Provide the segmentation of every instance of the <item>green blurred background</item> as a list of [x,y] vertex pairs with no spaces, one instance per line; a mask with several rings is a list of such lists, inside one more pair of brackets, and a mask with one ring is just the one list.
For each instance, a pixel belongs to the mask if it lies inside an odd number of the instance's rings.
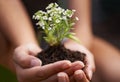
[[1,66],[0,67],[0,82],[18,82],[15,75],[12,73],[7,69]]

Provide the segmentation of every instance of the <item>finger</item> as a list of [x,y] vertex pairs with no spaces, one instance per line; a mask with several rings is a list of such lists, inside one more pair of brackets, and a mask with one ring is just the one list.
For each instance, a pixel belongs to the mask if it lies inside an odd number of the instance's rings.
[[74,75],[73,75],[71,76],[70,77],[70,82],[76,82],[75,77],[74,79]]
[[75,70],[74,77],[76,81],[77,82],[90,82],[87,78],[85,74],[82,70],[77,70],[76,72]]
[[63,72],[61,72],[59,73],[54,75],[40,82],[69,82],[69,78],[67,74]]
[[[84,70],[86,74],[88,79],[91,80],[94,70],[95,72],[95,67],[94,58],[92,53],[90,53],[88,49],[81,45],[75,44],[77,43],[72,44],[72,45],[67,42],[67,44],[65,44],[65,47],[69,49],[70,48],[72,50],[78,51],[82,52],[86,54],[85,59],[85,69]],[[72,46],[72,47],[71,48],[71,46]]]
[[53,75],[44,80],[40,81],[41,82],[58,82],[58,78],[56,73],[55,75]]
[[59,61],[54,63],[42,66],[40,70],[39,69],[38,77],[42,77],[42,79],[46,79],[46,78],[50,77],[50,76],[62,71],[63,71],[67,69],[71,66],[71,62],[66,60],[62,60],[64,61]]
[[37,66],[41,65],[41,61],[37,58],[33,56],[28,54],[28,53],[23,50],[18,51],[20,50],[18,49],[19,50],[16,49],[14,53],[13,59],[15,63],[19,65],[24,68],[29,68],[30,67]]
[[81,69],[85,67],[83,66],[85,66],[83,62],[79,61],[74,61],[76,62],[73,62],[70,68],[64,71],[64,72],[68,74],[69,76],[74,74],[75,71]]
[[17,64],[16,65],[16,70],[17,74],[22,75],[22,78],[27,79],[33,78],[33,77],[38,81],[44,80],[53,75],[57,74],[57,73],[62,71],[70,67],[71,65],[72,64],[68,61],[60,61],[52,64],[50,64],[43,66],[37,66],[30,68],[26,69],[20,68],[22,67]]
[[61,72],[57,74],[58,78],[58,82],[70,82],[68,75],[64,72]]
[[[84,65],[83,62],[79,61],[74,61],[76,62],[73,62],[71,67],[69,67],[71,68],[64,71],[64,72],[59,74],[58,72],[58,75],[59,79],[58,77],[59,81],[57,82],[65,82],[63,81],[67,82],[65,81],[69,82],[67,80],[68,75],[65,79],[65,75],[67,75],[63,73],[65,72],[69,75],[72,75],[76,70],[81,69],[85,66]],[[43,81],[45,82],[56,82],[57,78],[55,74],[54,76],[51,77],[46,80]],[[72,80],[71,82],[75,82],[75,79],[74,81]]]
[[95,70],[95,65],[93,59],[94,61],[93,56],[94,55],[89,55],[92,53],[90,53],[86,55],[85,60],[85,68],[83,69],[88,79],[91,80],[92,78],[93,73]]
[[[18,81],[21,82],[39,82],[39,77],[38,79],[37,74],[41,67],[39,66],[34,67],[30,68],[25,69],[27,68],[24,69],[20,67],[22,66],[20,66],[16,64],[15,63],[16,68],[16,72]],[[35,78],[33,79],[30,78]]]

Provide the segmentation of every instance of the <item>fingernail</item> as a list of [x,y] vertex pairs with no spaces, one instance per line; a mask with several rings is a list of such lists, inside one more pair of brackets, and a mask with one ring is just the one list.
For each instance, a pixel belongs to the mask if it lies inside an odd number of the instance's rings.
[[37,66],[41,64],[40,63],[37,59],[32,59],[31,62],[31,67]]
[[80,69],[82,69],[84,67],[84,63],[82,67],[82,65],[74,65],[73,68],[74,71]]
[[77,70],[76,72],[75,70],[75,74],[77,78],[77,79],[81,80],[83,77],[83,73],[81,73],[81,70]]
[[58,73],[57,76],[60,77],[64,77],[64,74],[61,72],[62,73]]
[[61,72],[62,73],[59,73],[57,74],[58,78],[58,82],[66,82],[65,74]]

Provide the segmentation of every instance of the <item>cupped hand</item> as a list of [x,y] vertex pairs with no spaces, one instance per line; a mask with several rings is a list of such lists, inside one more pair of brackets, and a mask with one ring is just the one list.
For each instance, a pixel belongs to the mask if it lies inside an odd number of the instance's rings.
[[58,82],[90,82],[87,78],[84,72],[82,71],[84,70],[78,70],[76,71],[75,71],[73,76],[71,77],[69,77],[67,73],[63,72],[58,73],[58,76],[57,74],[58,78]]
[[[57,75],[59,72],[64,71],[69,68],[70,68],[71,64],[72,66],[71,62],[66,60],[60,61],[53,63],[42,66],[41,67],[42,63],[37,57],[34,56],[38,55],[36,54],[42,50],[39,48],[40,47],[34,44],[28,44],[26,45],[22,45],[18,47],[15,49],[13,58],[15,63],[16,72],[18,80],[18,82],[57,82],[59,81]],[[62,79],[64,79],[63,77]]]
[[[50,64],[42,66],[41,67],[42,63],[39,59],[34,56],[38,55],[36,54],[42,50],[36,45],[32,44],[26,44],[28,45],[23,45],[16,48],[14,53],[14,57],[13,57],[14,59],[16,71],[17,77],[19,82],[88,82],[87,78],[85,74],[86,72],[86,75],[89,71],[93,71],[92,68],[93,69],[90,62],[86,68],[85,66],[85,72],[84,74],[83,70],[81,70],[84,66],[84,65],[81,61],[77,61],[72,63],[71,62],[66,60],[60,61]],[[71,45],[65,47],[67,47],[67,48]],[[83,72],[79,72],[79,70],[81,71]],[[91,67],[91,70],[90,68],[88,67]],[[62,75],[61,73],[62,71]],[[89,75],[88,76],[89,78]]]
[[[84,72],[83,77],[84,75],[85,74],[87,78],[85,79],[91,80],[93,73],[95,70],[95,66],[94,59],[93,55],[90,51],[80,44],[72,41],[66,41],[64,44],[66,48],[74,51],[78,51],[82,52],[86,54],[85,58],[85,62],[84,60],[85,64],[84,62],[85,66],[83,70],[80,71],[84,71],[83,74]],[[76,69],[76,71],[77,71],[77,70]],[[82,82],[82,81],[81,80],[81,82]],[[86,82],[87,82],[87,81],[86,80]]]

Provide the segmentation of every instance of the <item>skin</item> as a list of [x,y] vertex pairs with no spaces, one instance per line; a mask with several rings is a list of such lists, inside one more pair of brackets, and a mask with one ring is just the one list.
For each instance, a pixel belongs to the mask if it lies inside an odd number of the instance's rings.
[[[1,4],[0,11],[1,9],[0,16],[0,25],[0,46],[1,44],[0,51],[0,64],[8,68],[14,72],[16,72],[14,70],[16,69],[17,76],[19,80],[19,81],[26,82],[27,82],[26,79],[31,81],[31,77],[33,77],[39,73],[38,71],[42,70],[44,68],[38,67],[39,68],[35,67],[42,64],[40,62],[37,58],[32,64],[32,69],[31,68],[29,61],[33,58],[34,59],[35,54],[32,53],[35,53],[40,52],[41,50],[38,46],[31,23],[24,9],[24,8],[20,2],[16,0],[12,0],[10,1],[4,2],[4,0],[0,0],[0,6]],[[119,63],[119,57],[120,53],[119,49],[116,48],[107,42],[93,35],[92,32],[90,18],[90,9],[89,5],[91,3],[87,0],[75,0],[77,1],[70,0],[70,5],[73,4],[73,5],[69,7],[78,11],[80,11],[75,14],[80,18],[80,22],[79,20],[74,28],[78,29],[73,31],[76,32],[76,36],[81,40],[81,44],[83,45],[91,51],[94,55],[97,67],[97,72],[95,72],[95,74],[100,71],[99,75],[97,76],[103,76],[99,79],[104,79],[104,80],[109,82],[120,81],[119,76],[120,76],[119,69],[120,68]],[[68,65],[68,69],[59,69],[61,70],[54,73],[54,71],[49,78],[49,79],[44,80],[43,82],[48,81],[48,82],[52,81],[53,82],[53,80],[61,82],[62,81],[66,82],[73,81],[80,81],[87,82],[88,77],[91,77],[94,70],[93,58],[90,54],[91,58],[89,61],[93,61],[87,65],[92,66],[89,68],[92,72],[92,73],[81,70],[79,70],[83,67],[80,67],[75,70],[72,69],[71,65],[72,66],[74,66],[74,63],[69,63],[65,61],[59,62],[61,64],[53,64],[49,66],[57,69],[58,68],[63,66],[60,66],[66,64]],[[21,55],[18,53],[22,51],[16,51],[18,49],[24,45],[24,49],[26,47],[28,48],[25,44],[37,46],[37,47],[36,49],[35,47],[33,52],[31,50],[32,55],[28,56],[27,55],[25,61],[23,55],[26,56],[23,54]],[[77,44],[71,41],[67,41],[69,42],[65,43],[66,47],[72,50],[71,47],[71,45],[73,48],[73,44]],[[73,70],[72,75],[73,76],[69,77],[68,76],[71,71],[72,70]],[[23,79],[24,72],[27,70],[25,77]],[[14,62],[12,59],[13,55],[13,52],[15,53],[14,56]],[[33,70],[40,68],[37,72]],[[30,77],[29,74],[31,70],[32,70],[32,72]],[[83,75],[78,78],[79,77],[76,75],[80,75],[82,74]],[[115,58],[115,60],[111,62],[112,59]],[[77,4],[78,5],[82,6],[78,8]],[[15,58],[19,55],[20,55],[19,58]],[[14,48],[16,48],[16,49],[15,52],[14,52]],[[81,81],[79,78],[80,78],[83,77]],[[24,29],[20,27],[25,27]],[[23,32],[25,33],[23,37]],[[76,74],[76,70],[77,72],[79,74]],[[16,17],[17,19],[17,24],[16,21]],[[15,63],[15,66],[12,64]],[[65,70],[70,70],[70,72],[68,71]],[[81,64],[77,65],[80,66]],[[27,49],[29,50],[31,48]],[[28,51],[24,51],[27,52],[29,52]],[[104,53],[101,52],[104,51]],[[47,68],[47,67],[48,66],[44,67]],[[87,75],[91,74],[90,75],[90,76]],[[35,81],[37,79],[36,77]],[[80,50],[81,51],[82,47]],[[27,62],[28,62],[28,63],[24,63]],[[52,69],[50,72],[51,73]],[[63,71],[62,73],[60,72]],[[9,8],[8,6],[9,4]],[[11,16],[11,20],[10,18]],[[16,27],[17,25],[17,29]],[[19,39],[18,37],[19,35]],[[70,64],[70,68],[69,67]],[[85,74],[86,72],[86,76]]]
[[[68,48],[68,49],[81,51],[87,54],[86,59],[85,57],[86,62],[86,66],[81,62],[80,61],[71,63],[71,62],[67,60],[54,63],[43,66],[41,66],[42,62],[38,59],[35,57],[37,53],[41,51],[42,50],[39,46],[32,26],[28,16],[25,10],[23,5],[21,4],[20,0],[13,0],[11,1],[7,0],[7,2],[3,0],[0,0],[0,6],[1,4],[0,11],[1,9],[0,16],[0,25],[0,32],[1,30],[0,39],[1,39],[0,44],[3,48],[1,46],[0,57],[0,64],[8,68],[14,72],[17,76],[19,82],[62,82],[60,81],[69,82],[89,82],[90,79],[91,81],[92,75],[92,74],[94,71],[95,70],[94,59],[91,53],[85,48],[81,45],[68,40],[68,41],[63,44]],[[80,1],[78,0],[75,2],[73,4],[74,6],[76,2],[78,2]],[[74,31],[78,34],[80,32]],[[84,70],[81,69],[84,67]],[[76,29],[80,30],[79,28]],[[73,67],[76,66],[76,68]],[[7,61],[5,60],[8,59]],[[57,70],[52,70],[55,69]],[[33,78],[35,79],[30,79]]]
[[[76,1],[72,0],[69,0],[69,8],[71,9],[75,9],[76,11],[74,17],[78,17],[79,19],[76,23],[74,27],[75,29],[72,31],[77,34],[75,35],[81,42],[80,44],[84,45],[86,48],[90,50],[92,45],[93,39],[93,37],[91,25],[91,1],[89,0],[74,0]],[[87,65],[85,66],[87,66],[84,71],[89,79],[89,81],[92,77],[92,74],[95,70],[94,58],[92,54],[89,52],[88,52],[89,54],[86,58],[85,60],[87,61]],[[83,48],[81,45],[80,45],[72,41],[68,41],[69,46],[70,44],[70,49],[75,50],[86,52],[88,50],[84,49]],[[82,48],[83,50],[81,50]]]
[[[8,68],[14,72],[16,72],[18,78],[18,81],[27,82],[27,80],[30,82],[29,72],[27,72],[24,74],[24,68],[25,70],[26,66],[29,71],[30,69],[29,63],[24,63],[26,62],[33,61],[31,60],[33,58],[36,60],[32,62],[33,67],[35,63],[35,67],[41,61],[34,57],[36,54],[34,53],[37,53],[41,51],[37,42],[34,32],[32,28],[31,22],[29,20],[28,16],[25,11],[23,6],[22,6],[21,2],[17,0],[9,1],[9,0],[6,2],[3,0],[1,0],[0,3],[1,7],[0,8],[1,12],[0,13],[0,19],[4,19],[0,21],[1,28],[0,26],[1,34],[1,45],[3,48],[1,47],[2,51],[1,49],[0,55],[1,57],[0,64]],[[63,70],[61,67],[65,65],[64,64],[69,67],[69,63],[65,61],[61,62],[60,61],[60,65],[59,63],[57,67],[56,64],[50,65],[49,67],[56,67],[54,68],[59,69],[56,73]],[[37,75],[34,73],[38,73],[36,74],[40,73],[35,71],[37,70],[33,69],[31,74],[35,77]],[[25,52],[29,52],[30,47],[34,47],[30,54]],[[15,54],[14,55],[14,61],[12,60],[13,55],[13,51]],[[16,50],[14,51],[14,48],[20,49],[21,50]],[[31,53],[35,54],[33,56],[30,56]],[[21,78],[24,76],[23,75],[27,75],[26,76],[25,78]],[[21,54],[18,58],[19,53],[21,53]],[[49,68],[48,67],[44,67],[44,69],[47,68]],[[47,73],[51,72],[52,68],[49,72]],[[52,76],[54,73],[50,75]],[[26,49],[21,49],[23,48],[25,48]],[[23,51],[23,52],[20,51],[24,50]],[[12,17],[11,19],[9,18]],[[24,32],[24,37],[23,35]],[[29,45],[29,47],[27,46],[28,45]],[[8,59],[7,61],[5,60]],[[15,67],[14,65],[15,62]],[[28,64],[27,66],[25,65]],[[29,79],[26,78],[28,78],[29,76]],[[16,20],[17,18],[17,22]],[[24,44],[28,44],[26,45]],[[17,60],[16,58],[17,56]],[[21,67],[21,71],[20,69]],[[19,73],[18,71],[19,69]],[[7,45],[8,44],[10,45]],[[32,43],[32,46],[31,45]],[[40,69],[40,66],[39,67]],[[16,68],[16,71],[15,70]],[[19,79],[20,78],[22,79]],[[30,58],[31,57],[31,59]]]
[[[13,69],[13,63],[9,63],[9,61],[10,61],[13,62],[12,59],[12,55],[15,47],[16,48],[18,46],[23,45],[28,43],[32,43],[36,45],[38,45],[34,32],[32,28],[31,23],[29,20],[28,16],[25,11],[24,8],[19,0],[17,0],[9,1],[9,0],[6,2],[3,0],[1,0],[0,3],[1,7],[0,8],[1,12],[0,13],[0,19],[3,19],[1,20],[0,21],[0,27],[1,35],[0,33],[1,38],[2,42],[1,40],[1,46],[2,44],[3,48],[1,51],[1,56],[2,56],[4,57],[0,59],[4,60],[0,62],[3,62],[5,61],[5,57],[6,58],[9,60],[7,63],[7,60],[6,63],[10,64],[8,66],[8,68]],[[24,32],[24,37],[23,35]],[[3,64],[5,63],[1,63]],[[40,52],[40,49],[39,50]]]
[[[96,67],[97,70],[96,71],[93,76],[93,82],[118,82],[120,81],[119,77],[120,79],[120,72],[119,74],[120,68],[120,64],[117,62],[120,62],[120,50],[114,46],[110,43],[94,35],[92,31],[91,20],[92,20],[91,17],[91,0],[69,0],[69,5],[71,9],[75,9],[77,12],[75,13],[75,17],[76,16],[80,19],[75,26],[75,30],[73,30],[76,34],[76,35],[80,40],[82,45],[92,52],[94,56]],[[114,61],[111,61],[112,60]]]
[[[34,45],[31,44],[30,46],[30,44],[28,45],[27,44],[25,48],[25,46],[21,46],[16,48],[14,54],[14,59],[16,68],[16,72],[18,77],[19,82],[57,82],[58,80],[57,74],[62,71],[63,71],[69,75],[72,76],[76,70],[82,69],[84,66],[84,64],[83,63],[79,61],[71,63],[70,61],[64,60],[66,61],[61,61],[54,63],[43,66],[41,66],[41,63],[43,62],[37,62],[39,61],[36,57],[32,56],[36,54],[33,53],[36,53],[34,49],[36,49]],[[28,53],[32,53],[30,55],[30,57]],[[34,78],[32,81],[31,78]],[[22,54],[23,56],[20,55]],[[55,70],[52,69],[57,69]],[[28,47],[27,49],[27,45]],[[19,55],[18,53],[19,51]]]
[[72,31],[76,33],[76,38],[77,36],[80,40],[82,45],[83,45],[87,48],[90,49],[90,48],[92,44],[93,38],[92,30],[91,26],[92,28],[91,23],[91,0],[74,0],[76,1],[72,0],[69,0],[69,8],[71,9],[75,9],[76,11],[74,15],[74,17],[78,17],[79,19],[76,23],[74,27],[75,29]]
[[95,79],[95,77],[99,77],[97,81],[94,82],[98,82],[102,80],[102,81],[109,82],[119,82],[120,80],[120,71],[119,73],[120,69],[120,64],[117,62],[120,62],[120,50],[114,46],[110,43],[98,37],[96,37],[95,36],[93,45],[92,49],[93,47],[92,51],[94,54],[96,65],[97,70],[96,71],[95,75],[93,79]]
[[[38,47],[38,44],[35,38],[34,31],[30,28],[32,28],[32,26],[27,15],[26,16],[25,11],[24,9],[19,2],[19,0],[17,3],[17,0],[13,0],[9,1],[9,0],[4,4],[4,0],[1,0],[0,3],[1,7],[0,8],[1,12],[0,13],[0,19],[3,19],[1,20],[0,21],[0,31],[1,29],[0,38],[0,46],[1,44],[0,51],[0,64],[12,70],[13,72],[15,69],[13,63],[12,56],[14,49],[15,48],[19,46],[20,47],[25,44],[33,43],[34,45]],[[110,82],[111,81],[118,80],[118,82],[119,82],[119,66],[119,56],[120,52],[119,49],[116,48],[110,44],[100,38],[97,37],[92,34],[91,24],[90,19],[90,9],[89,5],[91,3],[87,0],[76,0],[76,2],[72,0],[70,0],[71,3],[69,4],[75,4],[69,7],[72,9],[72,8],[78,11],[80,11],[75,14],[80,18],[80,21],[78,21],[75,27],[78,29],[73,31],[76,32],[76,36],[80,39],[83,45],[91,51],[94,55],[97,67],[99,67],[98,72],[101,71],[101,74],[99,75],[103,76],[102,79],[103,79]],[[28,63],[24,65],[24,63],[21,64],[21,60],[23,63],[23,61],[25,62],[21,54],[22,59],[21,57],[20,61],[18,57],[17,60],[14,55],[14,62],[15,60],[17,70],[21,70],[19,69],[21,68],[22,73],[25,67],[29,67],[29,63]],[[59,72],[55,74],[50,78],[56,78],[57,75],[59,80],[59,81],[63,81],[66,77],[68,80],[65,81],[70,81],[67,75],[68,71],[66,74],[65,68],[64,72],[63,72],[59,74]],[[31,65],[35,66],[40,64],[40,62],[39,60],[36,64],[35,62]],[[94,65],[93,63],[91,68],[90,66],[90,69],[93,73]],[[37,48],[35,50],[36,52],[40,52],[42,50]],[[25,36],[21,36],[24,31],[28,33],[25,34]],[[19,78],[22,79],[24,78],[20,78],[22,75],[17,72]],[[111,59],[112,61],[114,57],[115,59],[111,65]],[[18,51],[15,55],[17,55],[17,54],[22,51]],[[79,7],[76,5],[80,5],[81,7],[77,8]],[[16,24],[16,17],[18,22]],[[26,27],[24,29],[20,28],[22,27]],[[33,59],[34,57],[35,53],[32,57]],[[12,4],[13,1],[15,5]],[[17,13],[14,11],[15,9],[17,12]],[[83,72],[83,76],[84,74],[86,72]],[[20,12],[24,12],[23,14]],[[17,26],[17,30],[16,28],[15,26]],[[67,47],[65,48],[69,48],[71,47]],[[16,4],[18,7],[15,6]],[[68,62],[64,62],[67,63],[68,65]],[[72,66],[73,64],[69,65]],[[7,13],[8,11],[9,15]],[[11,19],[8,18],[11,17]],[[71,40],[70,43],[72,43]],[[64,44],[67,45],[67,43]],[[101,52],[104,51],[104,53]],[[91,61],[93,59],[89,60]],[[111,68],[111,69],[109,68],[110,66]],[[30,70],[28,68],[26,69]],[[24,21],[19,21],[22,20]],[[93,58],[92,56],[90,57]],[[29,56],[28,59],[29,61]],[[57,64],[52,64],[55,65]],[[74,74],[73,76],[75,77]],[[30,76],[26,77],[27,78]],[[61,78],[62,75],[62,80]],[[84,78],[86,79],[85,76]],[[9,4],[9,8],[8,6]],[[19,39],[18,37],[19,35]],[[74,42],[73,44],[75,44]],[[34,53],[33,51],[32,53]],[[81,69],[80,67],[79,69]],[[116,71],[117,69],[117,73]],[[60,79],[59,77],[60,75]],[[85,7],[82,7],[83,6]],[[7,11],[4,11],[5,10]],[[13,12],[10,12],[11,11]],[[23,19],[20,19],[21,18]],[[28,31],[25,31],[26,30]],[[10,35],[12,36],[9,36]],[[30,36],[32,37],[29,37]],[[107,63],[104,63],[105,62]],[[86,75],[87,77],[87,74]]]

